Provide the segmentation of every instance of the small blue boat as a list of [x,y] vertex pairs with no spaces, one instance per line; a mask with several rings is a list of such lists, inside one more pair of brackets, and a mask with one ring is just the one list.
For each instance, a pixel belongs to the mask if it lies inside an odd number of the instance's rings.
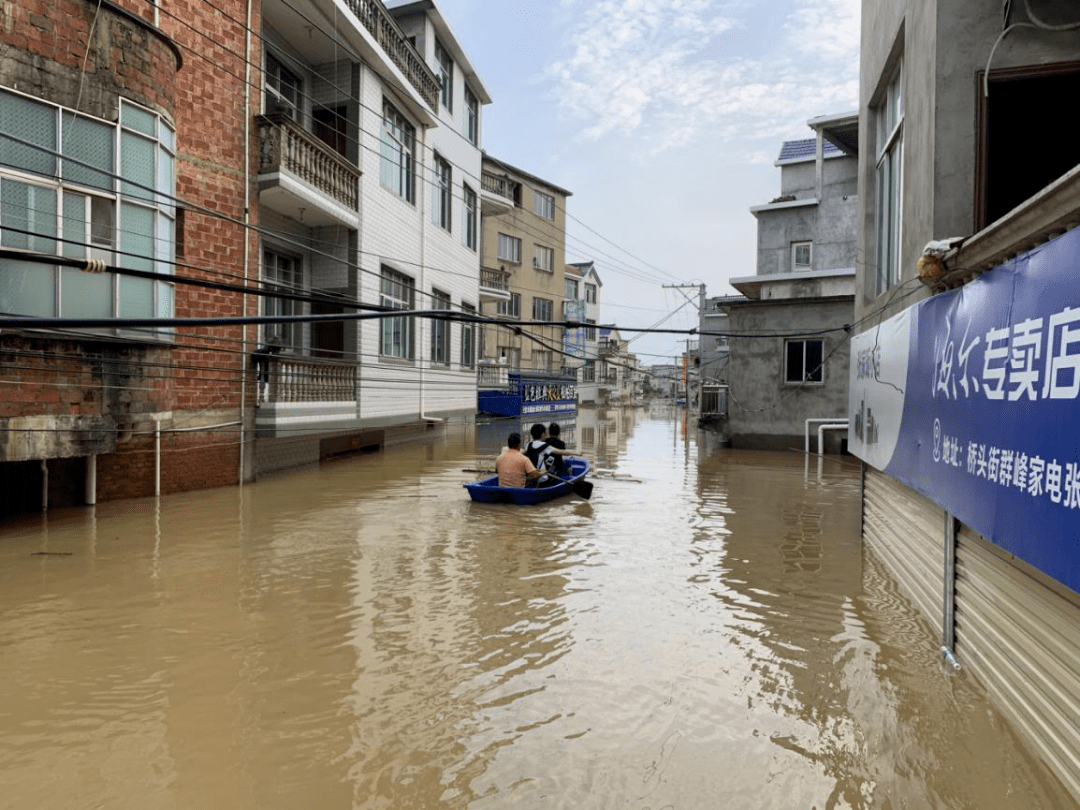
[[498,485],[498,475],[492,475],[475,482],[463,484],[473,501],[488,503],[511,503],[517,505],[537,504],[555,499],[573,493],[587,499],[591,495],[592,484],[584,479],[590,468],[589,462],[583,458],[571,456],[564,456],[567,477],[552,486],[538,487],[531,485],[524,487],[502,487]]

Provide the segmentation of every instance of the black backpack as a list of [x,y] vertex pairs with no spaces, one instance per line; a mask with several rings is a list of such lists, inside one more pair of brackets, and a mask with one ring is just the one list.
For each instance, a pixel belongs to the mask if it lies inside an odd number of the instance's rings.
[[538,446],[534,446],[534,441],[530,441],[528,446],[525,451],[525,455],[537,469],[542,469],[540,459],[542,452],[551,446],[546,441]]

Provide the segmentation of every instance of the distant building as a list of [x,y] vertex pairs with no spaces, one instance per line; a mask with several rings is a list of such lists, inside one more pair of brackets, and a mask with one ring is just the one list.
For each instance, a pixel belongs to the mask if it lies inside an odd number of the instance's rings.
[[577,378],[578,401],[582,403],[596,403],[599,398],[599,388],[597,372],[599,338],[597,327],[600,315],[600,292],[602,284],[593,261],[567,264],[565,272],[564,318],[578,320],[586,326],[566,330],[563,363]]
[[[729,280],[744,296],[709,299],[701,313],[701,331],[711,331],[724,314],[723,330],[735,336],[727,339],[725,381],[729,387],[726,429],[733,446],[773,449],[802,448],[807,419],[846,419],[849,357],[847,335],[842,327],[853,320],[857,233],[857,114],[817,118],[809,122],[815,138],[784,143],[775,165],[781,169],[781,194],[769,203],[750,208],[757,220],[757,274]],[[721,353],[719,343],[703,355],[706,373],[719,381]],[[838,452],[847,440],[840,434],[829,433],[828,449]]]
[[488,155],[483,156],[481,200],[482,209],[481,272],[482,314],[507,320],[541,322],[520,326],[520,334],[510,327],[485,325],[482,330],[481,347],[483,360],[504,365],[511,371],[527,370],[554,375],[563,373],[563,328],[561,324],[564,296],[566,202],[572,193]]

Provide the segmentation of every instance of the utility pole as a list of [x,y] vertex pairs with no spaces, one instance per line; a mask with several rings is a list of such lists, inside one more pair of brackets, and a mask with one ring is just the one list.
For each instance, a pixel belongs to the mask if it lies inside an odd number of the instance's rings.
[[[666,284],[662,287],[678,290],[688,301],[693,302],[692,297],[684,290],[698,289],[698,294],[697,308],[698,312],[698,323],[700,327],[701,316],[705,307],[705,283],[696,284]],[[683,388],[685,399],[685,406],[689,409],[691,399],[689,388],[688,362],[689,346],[689,338],[686,342],[686,349],[683,355],[682,371],[683,381]]]

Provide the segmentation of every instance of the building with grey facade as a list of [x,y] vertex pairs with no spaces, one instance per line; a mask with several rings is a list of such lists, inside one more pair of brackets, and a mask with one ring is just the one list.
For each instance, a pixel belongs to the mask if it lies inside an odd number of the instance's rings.
[[[750,208],[757,221],[757,273],[729,281],[743,296],[710,299],[702,309],[702,331],[711,331],[723,313],[723,330],[728,333],[725,374],[728,390],[726,430],[733,446],[775,449],[802,448],[807,419],[846,419],[848,372],[848,348],[844,326],[852,322],[856,257],[857,151],[858,116],[853,113],[810,120],[814,138],[785,142],[775,165],[781,169],[781,193],[770,202]],[[705,368],[720,372],[719,342],[702,361]],[[845,443],[842,434],[829,433],[828,450],[838,453]]]
[[982,683],[1033,751],[1076,798],[1080,797],[1080,605],[1075,548],[1080,535],[1075,410],[1080,384],[1073,324],[1080,294],[1073,282],[1080,269],[1080,179],[1070,109],[1080,84],[1080,8],[1063,0],[1033,0],[1004,4],[992,0],[862,0],[858,178],[859,262],[857,266],[850,413],[852,450],[864,460],[863,539],[886,564],[905,594],[940,631],[943,653]]

